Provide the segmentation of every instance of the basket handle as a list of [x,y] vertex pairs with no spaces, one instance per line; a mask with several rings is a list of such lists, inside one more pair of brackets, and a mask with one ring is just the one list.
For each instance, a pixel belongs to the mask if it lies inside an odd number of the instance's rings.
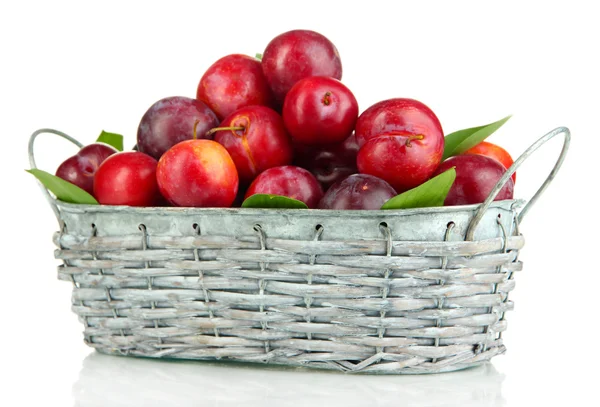
[[[34,146],[36,138],[41,134],[46,133],[54,134],[66,139],[74,144],[80,148],[82,148],[84,145],[75,139],[62,132],[52,129],[44,128],[36,131],[31,135],[29,140],[28,149],[29,162],[32,169],[37,169],[34,152]],[[52,208],[55,215],[60,225],[62,226],[62,222],[61,220],[60,213],[56,204],[56,200],[52,196],[48,190],[44,187],[42,183],[38,181],[38,183],[45,197],[49,203]]]
[[520,223],[530,208],[538,199],[554,178],[561,166],[566,156],[569,146],[571,137],[569,129],[565,127],[558,127],[545,135],[539,139],[533,144],[512,164],[498,181],[484,202],[479,207],[467,228],[465,240],[473,240],[474,232],[477,226],[494,199],[512,175],[517,169],[531,154],[548,141],[558,135],[562,134],[564,138],[562,150],[551,172],[532,198],[526,204],[517,216],[517,222]]

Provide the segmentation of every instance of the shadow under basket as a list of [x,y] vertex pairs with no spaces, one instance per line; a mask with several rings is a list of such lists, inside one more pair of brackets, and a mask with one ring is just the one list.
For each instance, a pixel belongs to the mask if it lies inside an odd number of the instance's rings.
[[[84,326],[84,342],[102,353],[144,357],[253,362],[379,374],[432,373],[452,371],[474,366],[505,352],[501,334],[507,328],[505,314],[514,307],[508,297],[515,284],[515,273],[523,269],[518,255],[525,242],[518,228],[523,216],[555,176],[568,150],[570,134],[567,128],[557,128],[538,140],[521,155],[498,182],[484,203],[476,205],[398,210],[354,211],[281,209],[148,208],[70,204],[57,200],[41,187],[59,221],[60,229],[54,236],[56,258],[64,262],[58,269],[58,278],[73,284],[72,309]],[[522,161],[548,140],[561,133],[565,144],[551,174],[529,202],[518,200],[492,201]],[[32,134],[29,147],[31,165],[34,169],[33,144],[39,133],[54,133],[82,145],[57,130],[41,129]]]

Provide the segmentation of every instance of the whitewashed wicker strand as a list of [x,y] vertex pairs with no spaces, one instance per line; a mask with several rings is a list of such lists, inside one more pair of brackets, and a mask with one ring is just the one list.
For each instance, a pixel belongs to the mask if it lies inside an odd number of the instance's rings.
[[[56,258],[64,261],[58,268],[58,279],[73,282],[72,309],[83,322],[85,343],[103,353],[159,358],[217,359],[301,366],[344,371],[386,374],[447,372],[473,366],[506,352],[501,335],[506,328],[505,312],[514,308],[508,296],[515,285],[514,274],[523,268],[517,257],[525,242],[518,230],[520,201],[487,201],[481,205],[390,211],[351,211],[109,207],[67,204],[50,198],[62,228],[54,236]],[[567,129],[561,128],[544,136],[517,160],[491,194],[496,193],[528,155],[552,137],[563,133],[566,142],[551,177],[555,175],[565,156],[570,136]]]

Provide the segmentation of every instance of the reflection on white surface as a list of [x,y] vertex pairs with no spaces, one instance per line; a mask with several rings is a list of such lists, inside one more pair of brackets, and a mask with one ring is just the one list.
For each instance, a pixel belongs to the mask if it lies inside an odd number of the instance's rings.
[[394,376],[352,375],[334,372],[323,372],[303,369],[211,362],[194,362],[155,360],[104,355],[94,352],[85,359],[78,380],[73,387],[73,393],[77,406],[159,406],[163,407],[202,406],[212,407],[241,406],[370,406],[501,406],[506,405],[501,393],[504,375],[498,372],[491,363],[457,372],[431,375],[408,375]]

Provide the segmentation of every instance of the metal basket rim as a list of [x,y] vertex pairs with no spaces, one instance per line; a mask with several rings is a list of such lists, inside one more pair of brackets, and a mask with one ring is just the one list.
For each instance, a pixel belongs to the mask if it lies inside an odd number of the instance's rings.
[[[406,216],[433,213],[450,213],[476,211],[481,204],[430,207],[403,209],[371,210],[341,210],[319,209],[291,209],[259,208],[216,208],[208,207],[204,208],[196,207],[139,207],[116,205],[98,205],[76,204],[55,200],[61,211],[72,213],[100,213],[133,212],[144,214],[158,214],[187,215],[191,214],[206,215],[279,215],[305,217],[317,216],[322,217],[374,217],[378,218],[388,216]],[[523,198],[492,201],[488,209],[501,209],[510,210],[518,208],[527,203]]]

